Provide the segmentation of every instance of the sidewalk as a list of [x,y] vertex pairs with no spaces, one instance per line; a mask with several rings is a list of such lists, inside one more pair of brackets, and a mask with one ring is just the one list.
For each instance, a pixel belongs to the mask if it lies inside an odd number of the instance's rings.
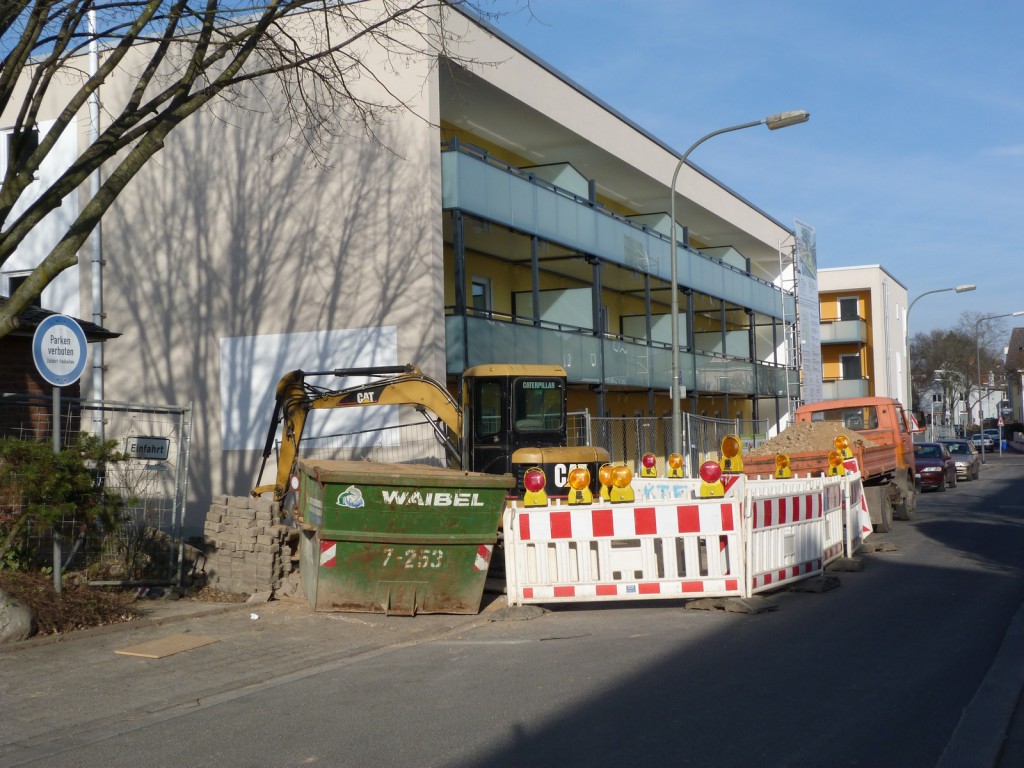
[[[499,618],[507,611],[502,600],[495,601],[479,615],[420,615],[413,618],[351,613],[314,613],[304,600],[225,604],[158,600],[141,604],[147,615],[131,622],[56,636],[36,638],[0,648],[0,698],[3,714],[0,723],[0,768],[14,766],[119,733],[134,730],[188,708],[196,709],[316,674],[392,648],[425,642]],[[200,637],[212,643],[157,659],[117,654],[121,650],[156,640],[194,640]]]

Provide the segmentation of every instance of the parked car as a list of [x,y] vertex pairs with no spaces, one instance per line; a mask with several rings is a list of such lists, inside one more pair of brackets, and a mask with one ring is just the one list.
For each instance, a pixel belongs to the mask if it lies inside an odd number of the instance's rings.
[[974,445],[971,441],[962,439],[951,439],[940,441],[947,449],[955,461],[958,479],[969,480],[975,480],[979,477],[981,465],[981,457]]
[[947,487],[955,488],[957,484],[957,469],[955,461],[944,445],[937,442],[926,442],[914,444],[915,477],[921,490],[930,489],[944,491]]
[[974,446],[979,449],[983,447],[985,451],[990,451],[996,447],[995,439],[990,435],[982,433],[976,433],[971,436],[971,441]]

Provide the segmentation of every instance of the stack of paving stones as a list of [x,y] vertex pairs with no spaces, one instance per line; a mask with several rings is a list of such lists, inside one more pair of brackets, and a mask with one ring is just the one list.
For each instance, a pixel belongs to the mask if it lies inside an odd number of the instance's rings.
[[271,596],[294,567],[288,542],[290,527],[280,524],[280,504],[265,498],[219,496],[214,498],[204,526],[205,562],[204,568],[207,586],[229,593]]

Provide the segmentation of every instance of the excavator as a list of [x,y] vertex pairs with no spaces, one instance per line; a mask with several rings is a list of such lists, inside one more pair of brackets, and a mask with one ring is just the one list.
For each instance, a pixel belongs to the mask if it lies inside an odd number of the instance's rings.
[[[289,492],[297,489],[296,462],[306,420],[310,410],[389,405],[409,405],[425,416],[446,451],[452,468],[491,474],[512,473],[518,483],[510,495],[520,498],[524,495],[523,479],[527,468],[538,467],[544,471],[548,498],[563,498],[569,496],[568,473],[579,466],[589,469],[594,493],[599,490],[598,469],[610,459],[607,451],[600,447],[567,446],[566,370],[556,365],[496,364],[471,367],[463,373],[461,406],[444,385],[410,364],[402,366],[365,367],[309,372],[295,369],[282,377],[277,386],[274,413],[270,424],[257,483],[261,481],[281,424],[276,476],[273,485],[257,485],[252,491],[253,497],[272,492],[274,500],[283,503]],[[335,389],[314,385],[307,379],[332,375],[339,378],[368,377],[366,383]]]

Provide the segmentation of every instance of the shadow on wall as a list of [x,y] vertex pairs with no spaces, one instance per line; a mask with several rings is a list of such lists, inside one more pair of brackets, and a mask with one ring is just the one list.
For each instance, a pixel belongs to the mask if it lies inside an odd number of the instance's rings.
[[[435,150],[428,126],[412,117],[378,129],[386,146],[423,147],[416,162],[399,157],[366,140],[345,136],[333,146],[331,167],[315,167],[296,145],[274,153],[274,142],[287,134],[287,128],[268,113],[243,112],[219,105],[220,119],[208,113],[170,137],[166,147],[126,191],[105,224],[105,297],[109,326],[123,332],[123,338],[107,346],[107,398],[193,406],[193,423],[189,479],[190,515],[201,520],[214,494],[243,495],[252,487],[260,464],[256,451],[221,451],[222,391],[241,401],[252,401],[289,369],[284,361],[260,361],[263,378],[251,371],[223,372],[232,379],[221,382],[220,341],[229,338],[353,328],[398,327],[398,356],[421,364],[444,359],[441,289],[441,237],[426,165]],[[349,365],[368,349],[322,350],[330,368]],[[258,426],[261,447],[271,414]]]

